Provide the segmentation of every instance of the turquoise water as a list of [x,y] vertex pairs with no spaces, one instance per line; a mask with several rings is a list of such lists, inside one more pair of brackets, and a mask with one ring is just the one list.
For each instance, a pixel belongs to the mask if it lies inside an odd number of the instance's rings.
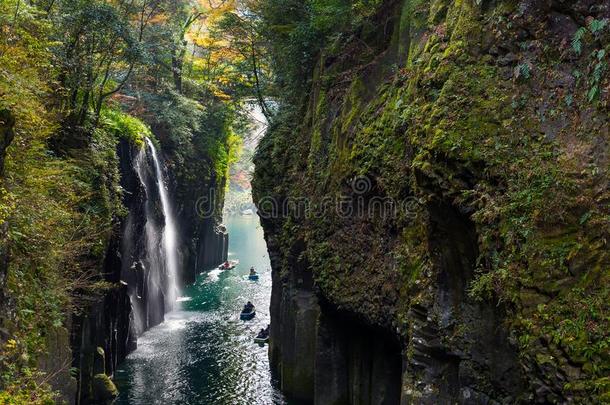
[[[235,216],[228,218],[227,225],[230,237],[229,259],[240,259],[240,265],[236,269],[228,271],[210,270],[203,272],[194,284],[182,292],[181,309],[166,315],[166,322],[145,333],[138,341],[138,349],[129,356],[116,373],[115,381],[120,391],[119,404],[285,404],[284,399],[273,383],[269,368],[266,346],[261,347],[253,342],[254,335],[269,323],[269,305],[271,290],[271,274],[263,233],[256,216]],[[256,317],[251,321],[239,321],[239,312],[247,300],[253,301],[257,311]],[[257,283],[246,279],[250,266],[255,266],[260,275],[260,279]]]

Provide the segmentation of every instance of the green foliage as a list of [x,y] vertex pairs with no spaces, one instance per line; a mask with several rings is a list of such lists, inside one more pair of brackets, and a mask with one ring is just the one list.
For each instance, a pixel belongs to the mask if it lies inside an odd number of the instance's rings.
[[228,178],[230,166],[236,162],[241,152],[242,138],[236,134],[231,126],[232,120],[231,116],[232,112],[221,105],[217,104],[207,109],[201,118],[201,124],[193,142],[197,150],[203,152],[206,157],[212,161],[212,165],[215,177],[223,182]]
[[605,57],[606,53],[605,49],[601,49],[593,52],[591,56],[592,61],[593,65],[593,70],[589,82],[590,89],[587,95],[588,101],[591,102],[598,98],[600,94],[600,86],[608,67],[608,64]]
[[276,90],[274,96],[288,100],[299,100],[307,91],[316,60],[322,49],[337,38],[350,35],[355,30],[361,28],[363,23],[380,9],[382,0],[310,0],[304,1],[262,0],[254,9],[260,19],[259,30],[268,42],[272,68],[276,77]]
[[67,311],[82,304],[71,294],[77,289],[86,290],[99,272],[111,232],[122,209],[114,135],[96,130],[90,150],[84,152],[79,159],[64,160],[48,155],[41,132],[28,133],[27,121],[18,121],[19,140],[9,150],[6,167],[8,196],[13,207],[8,222],[8,241],[11,252],[7,283],[7,290],[12,299],[15,315],[6,321],[19,354],[14,356],[1,349],[3,378],[7,390],[17,389],[14,395],[19,396],[20,389],[26,390],[29,395],[35,395],[45,387],[36,385],[40,373],[35,370],[37,358],[46,351],[45,331],[63,325]]
[[[36,381],[44,380],[44,375],[29,368],[25,368],[21,371],[23,377],[17,380],[7,379],[1,382],[3,388],[0,392],[0,403],[4,405],[24,405],[28,404],[37,405],[52,405],[57,403],[55,394],[51,392],[50,387],[46,384],[41,384]],[[19,363],[10,357],[16,355],[9,352],[4,352],[8,359],[12,360],[11,365]],[[11,374],[10,370],[2,376],[3,378]],[[12,345],[15,341],[9,341]]]
[[[158,138],[174,170],[180,197],[206,194],[210,186],[225,186],[229,166],[235,161],[241,142],[237,126],[239,100],[218,99],[219,87],[225,95],[243,95],[246,90],[234,91],[222,76],[211,78],[216,65],[203,69],[198,66],[185,67],[185,61],[199,62],[185,56],[186,20],[192,23],[204,15],[188,1],[155,1],[121,2],[70,0],[32,2],[5,0],[0,3],[0,110],[7,110],[16,118],[15,137],[6,154],[5,175],[0,182],[0,242],[11,251],[6,281],[0,287],[8,302],[1,302],[1,324],[10,337],[0,341],[0,403],[49,403],[56,398],[43,371],[37,369],[38,361],[47,351],[49,331],[70,323],[69,316],[87,310],[88,298],[105,294],[114,288],[101,272],[110,239],[118,229],[119,222],[126,213],[122,203],[117,145],[121,138],[142,148],[145,137]],[[182,88],[178,87],[177,73],[187,82]],[[224,62],[223,69],[231,69],[230,60]]]
[[517,66],[516,70],[518,73],[517,77],[519,78],[521,77],[525,80],[526,80],[530,79],[531,75],[531,71],[529,63],[524,63]]
[[608,25],[609,20],[607,19],[600,20],[594,19],[592,19],[589,23],[588,27],[590,31],[593,35],[598,35]]
[[114,134],[118,137],[122,137],[129,141],[130,143],[139,147],[144,147],[144,138],[153,136],[152,135],[150,128],[139,119],[124,113],[119,110],[109,109],[103,110],[100,125],[106,130]]
[[[592,393],[600,396],[609,392],[609,387],[607,383],[607,376],[610,369],[608,365],[608,351],[610,347],[610,338],[607,332],[610,325],[610,319],[607,315],[606,310],[607,303],[610,298],[610,291],[605,283],[587,291],[580,288],[575,288],[567,294],[559,298],[557,303],[549,304],[539,304],[535,313],[531,319],[519,317],[517,321],[518,329],[524,339],[519,340],[525,353],[536,344],[536,336],[542,336],[547,345],[558,348],[567,355],[572,364],[580,365],[590,377],[583,381],[571,382],[565,385],[565,389],[580,395],[586,395]],[[545,360],[550,367],[555,361],[552,357]]]
[[70,244],[71,232],[76,216],[63,193],[74,195],[70,179],[57,160],[47,154],[45,142],[55,127],[44,106],[48,84],[46,75],[53,73],[50,62],[48,33],[51,26],[41,17],[41,12],[26,2],[4,1],[0,3],[0,30],[2,37],[0,44],[0,109],[7,108],[16,118],[15,139],[7,152],[0,204],[2,215],[2,225],[7,227],[6,237],[0,243],[10,248],[11,256],[5,288],[12,308],[7,308],[5,302],[0,304],[9,312],[0,314],[10,335],[9,340],[0,342],[0,400],[4,403],[49,403],[52,397],[49,386],[39,383],[41,373],[35,369],[37,356],[45,351],[45,330],[62,324],[67,298],[63,276],[59,270],[64,258],[63,248]]
[[588,27],[581,27],[576,31],[572,40],[572,48],[576,54],[581,55],[584,45],[596,45],[596,49],[591,52],[589,59],[589,70],[587,79],[589,87],[586,95],[587,101],[592,102],[599,99],[602,89],[601,84],[604,78],[608,68],[607,56],[608,40],[609,39],[607,27],[610,20],[606,19],[599,20],[593,19],[588,22]]
[[[53,68],[50,62],[50,55],[48,48],[50,44],[48,37],[51,28],[48,22],[41,18],[41,12],[36,8],[20,0],[20,13],[14,13],[19,0],[8,0],[0,2],[0,59],[0,108],[8,108],[16,116],[23,121],[22,125],[28,125],[30,129],[36,128],[44,129],[45,110],[40,98],[47,92],[49,86],[45,79],[46,75],[53,74]],[[49,132],[47,128],[40,136]]]
[[580,27],[576,32],[574,35],[572,42],[572,47],[574,51],[579,55],[582,51],[582,41],[587,31],[585,27]]
[[200,130],[205,110],[203,106],[195,100],[187,97],[167,87],[163,92],[147,95],[146,100],[147,110],[146,119],[160,138],[166,150],[172,154],[176,153],[177,163],[181,164],[185,161],[183,155],[189,153],[190,145],[195,133]]
[[311,27],[325,36],[337,31],[346,26],[350,22],[351,6],[350,1],[342,0],[311,0]]
[[55,27],[55,55],[61,70],[59,78],[62,86],[67,93],[66,106],[72,125],[80,126],[85,124],[92,110],[95,114],[95,119],[99,117],[105,99],[122,88],[129,77],[136,63],[143,60],[142,40],[145,20],[143,14],[147,12],[147,2],[131,5],[101,1],[63,0],[51,5],[57,8],[52,16]]

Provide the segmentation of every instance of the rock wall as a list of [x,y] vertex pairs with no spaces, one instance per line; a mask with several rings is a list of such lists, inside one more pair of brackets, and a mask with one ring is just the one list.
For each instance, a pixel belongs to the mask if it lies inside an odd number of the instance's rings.
[[49,377],[49,383],[59,394],[59,400],[69,404],[74,404],[77,396],[78,386],[78,380],[71,374],[72,357],[72,353],[70,349],[70,335],[69,330],[64,327],[56,327],[49,331],[46,337],[47,351],[42,357],[38,359],[38,368],[46,373]]
[[[107,249],[103,271],[105,284],[97,291],[83,298],[88,302],[83,309],[73,316],[71,344],[73,357],[73,366],[78,372],[77,379],[78,383],[77,404],[102,403],[112,399],[113,385],[106,375],[112,378],[117,367],[129,353],[137,348],[137,337],[145,331],[163,322],[166,309],[164,292],[167,288],[167,277],[162,274],[152,274],[153,260],[157,260],[149,252],[152,247],[146,237],[147,221],[154,221],[157,225],[164,223],[159,205],[155,173],[151,163],[142,158],[139,148],[123,140],[119,144],[117,152],[120,159],[121,185],[124,191],[123,203],[128,212],[115,232]],[[195,237],[189,233],[194,228],[202,235],[195,243],[200,261],[210,264],[217,264],[225,260],[228,252],[228,235],[221,229],[217,229],[214,220],[201,221],[181,231],[181,240],[190,240]],[[192,282],[202,267],[190,259],[189,248],[182,244],[181,255],[183,262],[181,278],[184,283]]]
[[194,282],[197,275],[204,271],[215,267],[227,260],[228,254],[229,235],[223,225],[215,218],[197,218],[199,224],[190,231],[185,231],[184,238],[190,241],[186,252],[185,262],[186,269],[184,282],[189,283]]
[[[298,260],[299,254],[297,249],[292,256],[291,272],[282,275],[273,270],[273,286],[271,302],[270,360],[283,392],[296,403],[345,404],[399,404],[401,394],[402,374],[401,345],[396,336],[383,329],[373,328],[352,313],[338,311],[317,292],[306,264]],[[278,255],[271,255],[272,267],[277,270]],[[268,240],[269,246],[274,246],[272,238]]]
[[75,316],[73,320],[73,365],[77,370],[78,389],[76,403],[81,404],[89,404],[106,403],[105,399],[100,397],[100,393],[95,384],[95,376],[102,374],[107,376],[112,377],[118,366],[130,352],[137,348],[137,335],[134,324],[131,304],[126,286],[116,288],[100,297],[91,297],[96,301],[89,306],[84,314]]
[[283,106],[257,150],[254,191],[272,260],[273,277],[270,361],[287,395],[308,403],[595,403],[608,398],[607,318],[609,297],[608,214],[608,57],[610,5],[609,1],[413,1],[381,1],[378,11],[365,25],[336,38],[323,50],[311,79],[312,86],[302,105]]
[[196,162],[193,169],[199,169],[198,177],[189,179],[173,178],[177,198],[178,216],[181,241],[183,242],[181,251],[183,264],[185,271],[183,275],[183,283],[193,283],[197,275],[204,271],[215,267],[227,260],[229,236],[222,222],[222,216],[227,178],[218,178],[217,174],[211,169],[211,163],[205,168],[198,167],[207,163],[203,158],[202,161]]
[[[85,297],[86,303],[80,311],[73,315],[71,344],[73,359],[73,366],[77,371],[78,388],[76,398],[77,404],[104,403],[97,395],[93,378],[100,373],[112,376],[117,367],[137,345],[137,336],[145,330],[163,321],[163,295],[158,295],[155,300],[150,300],[146,293],[148,286],[140,260],[145,257],[146,246],[143,239],[146,216],[145,212],[146,196],[145,185],[141,182],[135,169],[135,160],[139,149],[122,139],[117,148],[120,163],[121,185],[124,190],[124,205],[129,212],[120,225],[116,229],[108,247],[103,267],[104,281],[108,283],[106,287]],[[136,324],[130,295],[142,297],[134,304],[140,306],[141,313],[158,314],[155,318],[146,317],[139,326]],[[155,307],[159,310],[149,311],[149,307]]]

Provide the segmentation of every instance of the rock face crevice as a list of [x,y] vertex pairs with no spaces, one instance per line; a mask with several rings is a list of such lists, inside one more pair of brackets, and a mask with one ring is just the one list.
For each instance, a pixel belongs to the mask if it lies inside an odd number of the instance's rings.
[[411,325],[408,336],[411,354],[405,370],[405,386],[410,388],[405,391],[404,401],[430,404],[451,402],[457,399],[463,403],[513,403],[518,401],[527,385],[520,367],[516,347],[511,343],[507,332],[502,325],[504,314],[502,308],[477,302],[468,296],[468,287],[473,279],[478,255],[478,236],[473,222],[464,214],[454,207],[433,202],[427,208],[429,220],[428,243],[432,264],[436,270],[436,279],[433,285],[434,291],[426,305],[418,304],[411,306],[408,317]]
[[[0,111],[0,181],[4,184],[4,171],[6,150],[12,142],[15,136],[14,125],[15,127],[15,119],[10,111],[2,108]],[[5,286],[8,268],[9,254],[7,240],[7,235],[8,225],[5,223],[0,226],[0,312],[7,313],[7,298],[5,294]],[[0,339],[7,339],[4,335],[4,317],[0,315]]]
[[350,320],[349,316],[329,310],[322,312],[318,321],[316,341],[317,348],[315,362],[316,369],[314,398],[316,403],[341,404],[345,403],[372,404],[396,404],[400,402],[402,369],[401,346],[395,337],[357,321]]
[[185,284],[194,282],[197,275],[204,269],[211,268],[227,260],[228,256],[229,236],[224,225],[219,224],[219,220],[215,217],[207,218],[199,218],[193,208],[195,215],[184,213],[182,215],[182,223],[193,221],[198,221],[197,227],[185,227],[182,236],[184,240],[190,241],[190,245],[185,249],[183,261],[186,271],[183,276]]

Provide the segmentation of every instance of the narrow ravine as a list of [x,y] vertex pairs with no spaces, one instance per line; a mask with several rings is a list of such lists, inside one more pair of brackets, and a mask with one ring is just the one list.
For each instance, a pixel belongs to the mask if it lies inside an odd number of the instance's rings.
[[1,0],[0,9],[0,404],[141,405],[266,405],[607,404],[610,399],[610,0],[433,0],[243,0],[41,1]]
[[[115,380],[120,393],[118,404],[280,404],[285,402],[273,384],[268,362],[267,348],[253,344],[253,338],[258,330],[266,326],[270,319],[268,310],[271,291],[271,276],[265,242],[257,216],[236,216],[227,217],[227,225],[230,236],[229,259],[240,259],[241,263],[235,270],[203,269],[195,284],[185,288],[180,298],[181,308],[166,315],[166,321],[142,335],[138,342],[138,349],[129,356],[116,373]],[[257,315],[253,321],[245,322],[239,320],[239,310],[248,299],[257,306]],[[250,266],[255,266],[261,274],[259,282],[247,281],[247,274]]]

